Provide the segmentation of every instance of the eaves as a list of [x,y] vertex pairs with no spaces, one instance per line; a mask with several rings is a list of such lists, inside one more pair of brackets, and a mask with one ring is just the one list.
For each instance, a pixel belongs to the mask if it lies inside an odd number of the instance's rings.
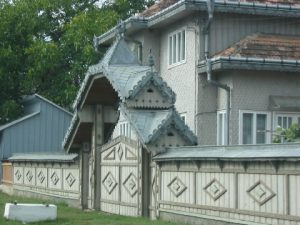
[[[143,17],[135,16],[131,17],[124,21],[126,31],[128,35],[135,33],[141,30],[149,28],[150,29],[163,24],[168,20],[175,21],[193,12],[198,11],[207,11],[207,5],[206,0],[182,0],[152,16],[148,17]],[[254,15],[260,15],[281,17],[292,18],[300,18],[300,6],[287,5],[281,4],[266,4],[254,2],[251,3],[247,2],[234,1],[222,0],[215,0],[215,12],[226,13],[232,13]],[[116,34],[117,26],[98,37],[97,38],[97,43],[100,45],[105,43],[109,43],[114,38]]]
[[[300,72],[300,60],[285,60],[277,59],[259,58],[237,57],[229,57],[220,56],[222,57],[211,58],[212,71],[233,70],[248,70],[271,71],[294,72]],[[205,61],[201,61],[198,66],[198,74],[205,73],[207,70]]]

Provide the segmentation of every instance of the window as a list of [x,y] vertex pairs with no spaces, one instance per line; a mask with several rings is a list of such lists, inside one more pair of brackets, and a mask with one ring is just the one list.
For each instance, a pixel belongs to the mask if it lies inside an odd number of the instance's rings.
[[120,122],[119,127],[119,135],[128,136],[126,137],[131,137],[131,133],[130,124],[129,126],[128,122]]
[[169,36],[168,44],[169,52],[169,65],[174,65],[179,64],[184,62],[186,57],[186,32],[185,30],[181,30],[175,32]]
[[275,125],[274,129],[275,131],[277,127],[280,127],[286,129],[290,128],[292,124],[296,123],[296,124],[300,125],[300,115],[298,114],[290,114],[287,113],[283,114],[278,114],[276,115],[274,125]]
[[227,122],[226,113],[225,111],[221,111],[217,113],[217,145],[226,145],[227,143]]
[[184,122],[186,125],[186,113],[180,113],[180,117]]
[[242,111],[244,112],[240,112],[240,144],[263,144],[270,143],[270,114],[265,112],[258,112]]

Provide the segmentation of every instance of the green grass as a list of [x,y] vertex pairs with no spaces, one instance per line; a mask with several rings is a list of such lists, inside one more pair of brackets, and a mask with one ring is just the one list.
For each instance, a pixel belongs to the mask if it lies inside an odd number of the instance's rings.
[[[174,225],[176,224],[163,221],[152,221],[148,219],[142,218],[138,218],[121,216],[113,215],[101,212],[95,211],[91,211],[87,212],[76,208],[69,207],[65,204],[61,203],[62,204],[56,204],[58,207],[58,217],[56,221],[50,221],[34,223],[29,223],[32,225],[94,225],[154,225]],[[0,214],[1,212],[0,221],[0,225],[18,225],[22,224],[21,222],[6,220],[3,216],[5,203],[14,201],[15,200],[19,203],[42,203],[45,201],[43,200],[13,196],[10,196],[0,192]]]

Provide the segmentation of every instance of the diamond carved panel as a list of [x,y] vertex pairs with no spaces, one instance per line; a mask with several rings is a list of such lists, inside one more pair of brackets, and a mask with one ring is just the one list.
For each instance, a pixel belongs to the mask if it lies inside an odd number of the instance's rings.
[[40,183],[40,184],[44,184],[43,183],[45,179],[45,176],[43,172],[41,170],[38,174],[38,176],[37,176]]
[[117,185],[117,183],[114,177],[111,173],[112,172],[108,172],[104,179],[102,181],[103,185],[109,194],[111,194],[113,190],[114,190]]
[[29,182],[31,182],[31,181],[33,177],[32,171],[30,170],[28,170],[27,174],[26,172],[26,177]]
[[276,194],[265,184],[261,181],[258,181],[247,190],[247,192],[252,199],[253,199],[261,206],[263,205],[273,198]]
[[15,176],[18,182],[22,177],[22,175],[19,169],[15,172]]
[[137,180],[136,176],[132,173],[130,173],[128,177],[127,177],[123,183],[124,186],[126,191],[128,192],[131,197],[134,197],[136,194],[138,190]]
[[227,189],[216,179],[215,178],[212,180],[203,188],[208,195],[215,201],[219,199],[222,195],[226,193]]
[[167,185],[171,192],[177,197],[179,197],[187,188],[185,184],[176,176],[171,182]]
[[73,187],[72,186],[76,180],[74,176],[73,177],[72,173],[69,173],[66,178],[67,184],[68,182],[69,187]]
[[55,172],[50,176],[52,177],[50,177],[53,184],[54,185],[56,185],[58,183],[59,179],[59,178],[56,172]]

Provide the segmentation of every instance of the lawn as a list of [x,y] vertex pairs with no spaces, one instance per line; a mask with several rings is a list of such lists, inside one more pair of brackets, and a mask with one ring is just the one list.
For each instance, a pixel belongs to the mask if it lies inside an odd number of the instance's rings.
[[[91,211],[87,212],[76,208],[69,207],[65,204],[57,204],[58,208],[58,218],[56,221],[52,221],[33,223],[29,223],[32,225],[94,225],[140,225],[174,225],[176,224],[162,221],[153,221],[143,218],[139,218],[120,216],[113,215],[95,211]],[[11,202],[15,200],[19,203],[43,203],[43,200],[29,198],[10,196],[0,192],[0,214],[1,212],[0,223],[2,225],[19,225],[23,223],[15,221],[9,221],[3,218],[4,211],[4,207],[6,202]]]

